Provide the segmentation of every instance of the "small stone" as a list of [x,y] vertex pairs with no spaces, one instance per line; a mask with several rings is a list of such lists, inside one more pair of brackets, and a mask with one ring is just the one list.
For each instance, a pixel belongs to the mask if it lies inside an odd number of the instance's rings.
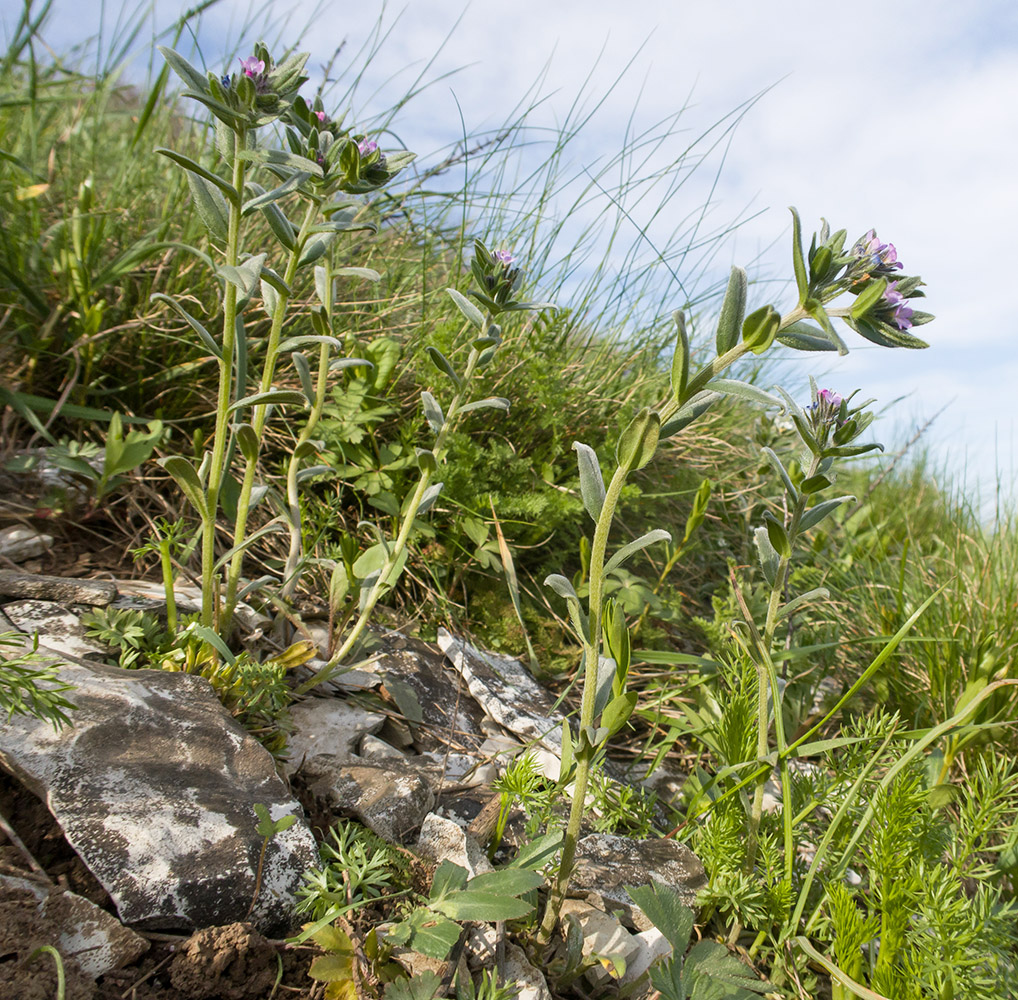
[[80,621],[78,616],[59,604],[42,600],[22,600],[3,605],[5,614],[16,627],[27,635],[38,635],[40,648],[53,653],[91,660],[103,660],[111,653],[109,648],[86,636],[87,629]]
[[[568,899],[562,904],[561,914],[562,918],[572,915],[578,920],[583,936],[583,954],[587,956],[594,954],[600,957],[602,964],[589,969],[586,977],[595,984],[606,984],[619,981],[623,977],[617,973],[620,967],[609,966],[614,955],[622,958],[627,972],[630,965],[642,957],[643,944],[625,929],[617,918],[609,915],[581,900]],[[645,967],[651,964],[646,960]]]
[[362,737],[357,754],[365,759],[384,760],[404,760],[407,756],[404,752],[381,739],[377,736],[370,733]]
[[[517,987],[516,1000],[553,1000],[544,976],[528,959],[523,949],[511,942],[505,941],[505,961],[500,970],[503,983]],[[473,926],[469,933],[465,950],[469,967],[475,971],[495,969],[497,960],[497,931],[492,925]]]
[[311,792],[325,802],[335,813],[355,818],[384,839],[399,844],[417,829],[434,804],[435,796],[430,784],[406,761],[369,760],[349,754],[320,754],[306,759],[299,772]]
[[33,880],[0,875],[0,886],[30,891],[38,901],[38,909],[43,919],[56,930],[58,937],[53,943],[64,957],[74,958],[84,974],[94,979],[133,962],[150,947],[147,940],[124,926],[115,918],[82,896],[55,888],[51,891]]
[[41,555],[53,546],[53,537],[42,533],[29,526],[13,525],[0,531],[0,554],[16,564]]
[[80,604],[107,607],[117,597],[117,586],[110,581],[79,580],[31,574],[10,570],[0,570],[0,596],[15,599],[41,599],[67,604]]
[[290,719],[294,730],[288,735],[289,761],[286,766],[290,773],[296,770],[303,758],[321,754],[354,753],[363,736],[378,732],[386,721],[386,716],[362,708],[343,699],[311,697],[290,707]]
[[469,878],[491,871],[492,867],[482,849],[472,837],[454,821],[434,813],[429,813],[424,819],[416,846],[417,853],[438,863],[449,861],[467,870]]
[[587,900],[605,912],[620,913],[623,921],[641,931],[654,926],[629,896],[624,887],[648,885],[654,880],[670,887],[678,893],[684,905],[695,908],[697,894],[707,883],[706,873],[701,862],[689,848],[671,839],[657,839],[638,841],[631,838],[605,834],[593,834],[582,839],[577,846],[577,863],[571,882],[571,891],[587,893]]

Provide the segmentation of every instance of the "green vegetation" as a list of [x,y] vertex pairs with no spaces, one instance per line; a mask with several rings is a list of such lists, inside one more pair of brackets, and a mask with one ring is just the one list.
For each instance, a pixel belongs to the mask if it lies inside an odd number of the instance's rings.
[[[602,826],[653,833],[654,806],[604,781],[604,755],[689,774],[661,833],[689,842],[708,868],[695,946],[684,955],[694,918],[657,886],[637,899],[676,949],[650,976],[663,996],[815,996],[936,998],[1017,996],[1018,752],[1018,530],[1010,512],[984,527],[965,498],[942,491],[912,455],[885,472],[872,461],[868,408],[816,385],[776,397],[760,390],[782,347],[832,351],[844,347],[832,319],[882,347],[923,347],[908,330],[932,318],[911,309],[922,282],[898,273],[893,246],[822,228],[807,247],[794,216],[793,289],[781,307],[746,305],[758,291],[738,267],[721,285],[704,279],[724,233],[693,252],[683,229],[645,261],[643,243],[624,244],[625,203],[656,187],[665,205],[690,166],[681,158],[648,177],[622,152],[602,163],[578,195],[566,165],[584,116],[569,117],[542,168],[520,184],[511,164],[527,109],[495,135],[468,136],[442,163],[413,163],[405,150],[379,148],[395,110],[348,122],[344,97],[323,88],[304,98],[301,58],[240,39],[241,70],[206,75],[176,52],[196,11],[165,35],[167,61],[143,88],[121,84],[115,70],[141,19],[111,48],[104,72],[84,72],[72,56],[39,60],[33,40],[46,12],[27,7],[0,67],[0,361],[12,469],[45,457],[82,482],[83,492],[35,497],[36,508],[117,541],[171,590],[174,573],[203,581],[200,621],[97,611],[91,625],[125,667],[152,666],[206,675],[228,708],[275,753],[283,751],[292,669],[311,656],[309,643],[283,639],[309,610],[328,618],[333,634],[330,671],[352,662],[383,599],[428,636],[442,623],[533,661],[538,676],[558,689],[577,679],[562,778],[553,784],[523,760],[502,779],[497,842],[515,800],[546,823],[508,866],[474,879],[448,865],[422,888],[395,853],[351,826],[334,831],[302,896],[321,955],[310,973],[334,996],[360,996],[366,963],[388,997],[433,997],[440,980],[399,980],[373,927],[347,917],[359,910],[395,922],[389,939],[444,959],[470,920],[502,920],[570,996],[584,970],[573,937],[558,924],[588,779]],[[0,709],[74,722],[53,674],[22,655],[0,661]],[[566,226],[611,177],[614,206],[604,260],[585,254],[591,233]],[[247,648],[232,611],[241,598],[277,617],[279,640]],[[652,267],[699,277],[700,295],[662,302]],[[633,140],[633,150],[657,149],[678,132],[675,120]],[[462,997],[505,995],[491,978],[454,984]],[[172,100],[171,66],[194,98]],[[572,820],[559,830],[574,778]],[[467,160],[460,189],[449,172]]]

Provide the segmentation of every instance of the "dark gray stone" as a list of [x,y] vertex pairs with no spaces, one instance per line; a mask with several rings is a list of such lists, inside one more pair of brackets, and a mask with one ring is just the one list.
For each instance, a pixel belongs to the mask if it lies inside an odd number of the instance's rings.
[[354,818],[390,842],[401,843],[417,830],[435,802],[435,794],[428,780],[407,761],[364,759],[351,754],[325,754],[307,758],[298,774],[311,792],[337,814]]

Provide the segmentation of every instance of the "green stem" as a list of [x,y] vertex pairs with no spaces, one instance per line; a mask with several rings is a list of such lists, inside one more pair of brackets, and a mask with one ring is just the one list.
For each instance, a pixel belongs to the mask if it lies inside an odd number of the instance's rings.
[[[215,578],[215,533],[220,489],[225,475],[224,463],[228,433],[228,412],[232,388],[237,312],[237,287],[231,282],[226,282],[224,297],[224,320],[215,429],[206,490],[207,513],[202,528],[202,625],[215,629],[217,613]],[[233,185],[239,196],[237,202],[230,201],[226,255],[226,265],[237,267],[239,255],[241,212],[239,201],[243,197],[245,163],[238,155],[245,148],[245,129],[234,132]]]
[[[348,656],[366,627],[374,608],[388,587],[387,580],[407,545],[418,509],[431,482],[432,471],[424,469],[403,517],[399,534],[389,549],[386,559],[359,612],[357,620],[345,637],[343,643],[327,665],[297,689],[299,694],[328,680],[340,670],[344,659]],[[472,348],[462,380],[445,417],[445,422],[437,437],[433,452],[437,464],[442,462],[448,449],[447,442],[478,364],[480,353],[476,348]],[[484,328],[491,322],[489,317]]]
[[[285,292],[277,291],[277,300],[272,316],[259,390],[264,393],[271,390],[278,358],[278,347],[290,297]],[[258,453],[246,460],[237,507],[233,543],[235,547],[240,546],[245,538],[251,498],[257,472]],[[303,248],[310,228],[318,214],[319,202],[313,201],[308,205],[301,228],[289,257],[283,277],[284,282],[289,288],[295,278]],[[223,630],[228,631],[235,608],[244,555],[243,550],[238,550],[232,558],[228,572],[226,598],[223,613]],[[253,408],[251,421],[259,451],[269,406],[259,405]]]
[[605,557],[610,530],[616,508],[628,475],[627,469],[618,466],[608,487],[598,519],[591,548],[588,607],[589,633],[585,638],[585,660],[578,743],[583,749],[576,752],[577,766],[570,812],[564,836],[561,860],[549,897],[536,942],[542,947],[547,945],[556,926],[572,873],[577,843],[584,813],[587,784],[596,749],[584,735],[594,726],[594,719],[600,649]]
[[167,630],[171,633],[175,633],[177,624],[177,612],[174,589],[174,576],[170,553],[170,542],[163,538],[158,544],[167,614]]

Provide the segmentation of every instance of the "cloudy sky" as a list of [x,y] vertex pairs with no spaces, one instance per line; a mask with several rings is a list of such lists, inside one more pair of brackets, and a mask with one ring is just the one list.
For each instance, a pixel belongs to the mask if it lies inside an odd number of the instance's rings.
[[[586,119],[563,155],[565,178],[559,211],[593,176],[606,191],[624,175],[664,176],[626,199],[628,245],[639,244],[638,227],[659,250],[678,237],[694,243],[741,220],[742,225],[708,258],[670,256],[675,275],[660,278],[660,312],[665,315],[736,263],[754,262],[762,279],[789,276],[789,205],[797,205],[808,232],[824,217],[854,237],[872,227],[896,245],[907,274],[922,274],[935,322],[919,331],[932,345],[922,352],[874,348],[845,329],[849,357],[804,355],[782,379],[791,388],[814,372],[838,390],[857,388],[885,403],[904,397],[878,425],[884,441],[901,442],[943,409],[923,439],[952,476],[991,500],[999,479],[1004,495],[1014,498],[1018,455],[1012,403],[1018,393],[1017,325],[1008,307],[1010,239],[1018,217],[1018,9],[1013,0],[905,0],[877,7],[780,0],[645,0],[636,6],[598,0],[517,0],[503,3],[420,0],[390,4],[289,0],[259,9],[268,36],[311,50],[312,79],[340,43],[345,43],[338,64],[364,70],[352,102],[358,120],[369,121],[420,81],[429,84],[392,122],[393,133],[432,164],[460,137],[498,129],[529,106],[527,144],[513,169],[521,173],[552,152],[547,131]],[[197,38],[210,68],[218,68],[251,10],[246,0],[224,0],[205,15]],[[96,0],[57,0],[46,36],[56,49],[95,31],[100,20]],[[610,196],[575,210],[565,236],[615,212]],[[764,282],[755,292],[788,306],[788,290]],[[169,24],[183,5],[156,4],[157,24]],[[365,45],[375,52],[366,68],[356,57]],[[689,149],[683,168],[667,171]]]

